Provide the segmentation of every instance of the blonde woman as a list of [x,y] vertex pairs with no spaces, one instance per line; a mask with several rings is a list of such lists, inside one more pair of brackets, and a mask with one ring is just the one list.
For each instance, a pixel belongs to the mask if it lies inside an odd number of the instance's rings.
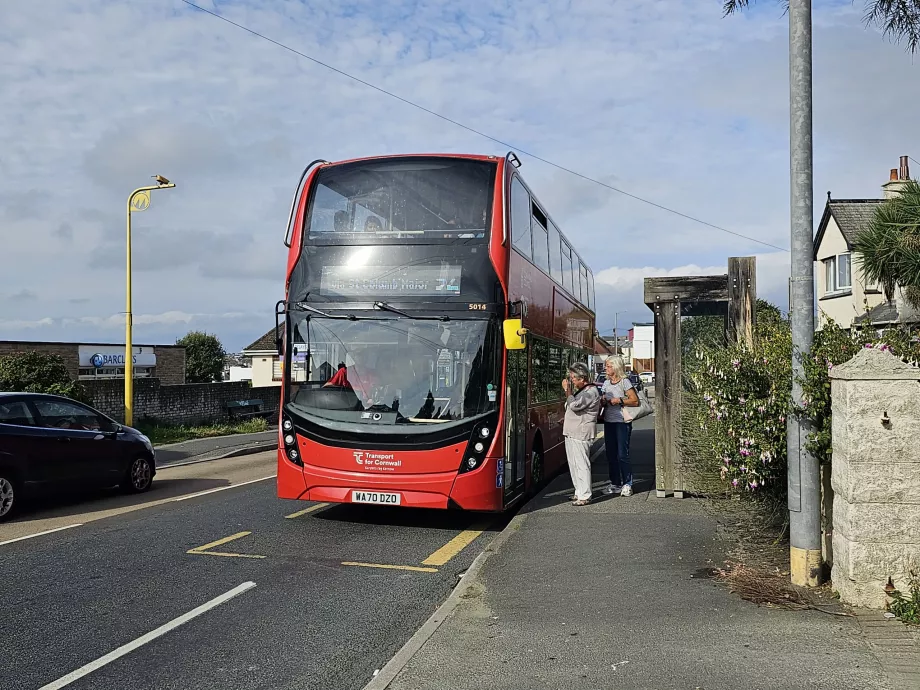
[[606,494],[620,494],[624,496],[632,496],[632,467],[630,459],[630,444],[632,423],[625,420],[622,413],[622,407],[638,407],[640,403],[634,386],[626,374],[624,360],[618,356],[610,356],[605,361],[606,380],[601,390],[603,410],[605,449],[609,469],[610,485],[602,491]]

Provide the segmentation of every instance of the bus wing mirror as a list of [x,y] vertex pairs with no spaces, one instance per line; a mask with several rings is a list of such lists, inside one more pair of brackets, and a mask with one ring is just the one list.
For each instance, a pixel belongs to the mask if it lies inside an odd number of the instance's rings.
[[506,319],[503,323],[503,331],[506,349],[511,350],[520,350],[526,348],[526,335],[528,330],[522,327],[522,323],[521,319]]

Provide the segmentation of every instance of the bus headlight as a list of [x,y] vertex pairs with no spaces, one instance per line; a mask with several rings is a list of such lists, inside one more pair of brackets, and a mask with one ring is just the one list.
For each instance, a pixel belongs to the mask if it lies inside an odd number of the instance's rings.
[[472,457],[471,457],[467,459],[467,465],[470,469],[474,469],[477,466],[478,462],[476,458]]
[[484,446],[481,442],[477,442],[474,446],[474,450],[478,453],[480,453],[484,450]]
[[296,462],[298,460],[299,454],[297,450],[293,448],[287,451],[288,456],[291,460]]
[[293,435],[291,434],[286,434],[284,437],[284,442],[286,445],[293,446],[295,443],[295,439]]
[[285,418],[282,423],[282,427],[285,432],[290,431],[293,429],[293,425],[290,419]]
[[486,438],[490,435],[491,431],[488,427],[482,427],[480,430],[480,435],[482,438]]

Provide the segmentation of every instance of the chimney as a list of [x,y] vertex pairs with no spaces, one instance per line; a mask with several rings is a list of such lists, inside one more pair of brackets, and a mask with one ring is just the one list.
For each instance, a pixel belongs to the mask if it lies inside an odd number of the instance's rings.
[[909,168],[909,157],[905,155],[900,157],[899,168],[894,168],[890,170],[889,181],[882,185],[884,199],[890,199],[898,195],[906,182],[910,179]]

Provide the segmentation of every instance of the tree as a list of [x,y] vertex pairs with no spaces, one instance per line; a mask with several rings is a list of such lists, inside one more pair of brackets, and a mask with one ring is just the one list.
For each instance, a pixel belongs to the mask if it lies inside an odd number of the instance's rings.
[[887,300],[893,299],[896,288],[902,288],[906,299],[913,307],[920,308],[920,183],[911,179],[905,183],[899,194],[879,205],[868,228],[860,232],[853,244],[853,250],[867,282],[881,284]]
[[[882,30],[884,36],[891,38],[896,42],[906,42],[909,53],[916,53],[920,48],[920,0],[864,0],[865,9],[864,20],[867,26],[874,26]],[[723,5],[724,14],[729,15],[742,10],[752,4],[757,0],[724,0]],[[789,0],[776,0],[788,11]]]
[[[726,346],[725,333],[726,320],[724,316],[695,316],[686,318],[681,325],[681,339],[683,358],[691,357],[696,350],[717,348]],[[758,299],[756,303],[756,312],[758,324],[764,324],[777,325],[786,321],[779,308],[763,299]]]
[[0,357],[0,390],[12,392],[35,392],[61,395],[84,402],[90,402],[85,390],[78,382],[73,380],[62,358],[57,355],[32,351],[34,352],[17,353]]
[[224,361],[226,354],[220,341],[216,336],[199,331],[191,331],[182,338],[177,340],[176,344],[185,348],[186,360],[186,383],[208,383],[222,380]]

